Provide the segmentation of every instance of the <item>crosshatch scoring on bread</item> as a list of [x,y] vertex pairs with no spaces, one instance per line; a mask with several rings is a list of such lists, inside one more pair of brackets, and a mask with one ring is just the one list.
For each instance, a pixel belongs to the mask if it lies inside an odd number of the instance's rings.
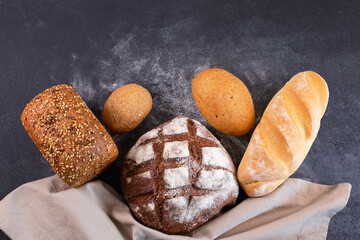
[[73,187],[77,187],[95,178],[117,158],[118,154],[118,150],[114,142],[108,133],[75,90],[71,86],[65,85],[59,85],[48,89],[38,95],[26,105],[21,116],[21,120],[25,129],[44,157],[48,162],[56,174],[65,182]]
[[135,217],[144,224],[155,229],[171,234],[180,234],[188,232],[203,224],[217,215],[223,208],[234,204],[238,195],[239,188],[235,173],[235,168],[229,155],[216,138],[200,123],[187,117],[177,117],[143,135],[130,150],[122,163],[120,181],[123,192]]

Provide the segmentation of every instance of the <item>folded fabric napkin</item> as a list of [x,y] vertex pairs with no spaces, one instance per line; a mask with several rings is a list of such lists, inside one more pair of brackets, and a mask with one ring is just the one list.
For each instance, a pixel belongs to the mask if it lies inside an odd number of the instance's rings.
[[0,228],[12,239],[108,239],[116,240],[121,239],[241,239],[317,239],[326,239],[328,225],[331,217],[346,206],[351,190],[351,185],[347,183],[330,186],[311,183],[303,180],[291,178],[271,194],[260,198],[249,198],[205,224],[185,236],[173,235],[168,235],[142,225],[133,218],[128,207],[111,187],[100,181],[90,182],[78,188],[72,188],[63,183],[57,175],[25,184],[12,192],[0,202]]

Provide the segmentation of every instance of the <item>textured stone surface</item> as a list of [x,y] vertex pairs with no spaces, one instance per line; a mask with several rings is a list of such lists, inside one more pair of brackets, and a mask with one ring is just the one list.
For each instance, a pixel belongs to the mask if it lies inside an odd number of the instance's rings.
[[359,41],[360,4],[356,1],[279,1],[242,1],[188,1],[184,2],[166,1],[159,3],[139,1],[110,1],[106,4],[98,1],[0,1],[0,90],[0,199],[23,183],[53,175],[52,171],[24,130],[20,121],[20,115],[27,102],[44,89],[62,83],[70,84],[76,89],[97,117],[101,117],[101,108],[112,91],[125,84],[136,83],[146,87],[153,96],[153,108],[148,116],[135,130],[125,134],[112,134],[119,147],[120,156],[115,165],[99,177],[120,191],[115,176],[121,159],[142,134],[176,116],[184,115],[204,123],[221,142],[228,151],[237,167],[252,133],[242,137],[229,137],[213,129],[200,114],[191,95],[191,81],[198,72],[209,67],[223,68],[238,77],[246,84],[254,100],[257,124],[266,106],[274,94],[296,73],[306,70],[316,71],[327,81],[330,91],[329,103],[317,138],[304,162],[294,176],[317,183],[330,184],[349,182],[353,184],[353,190],[347,207],[333,218],[329,227],[328,239],[358,239],[360,232],[360,191],[358,187],[360,163],[360,120],[359,116],[360,106],[360,68]]

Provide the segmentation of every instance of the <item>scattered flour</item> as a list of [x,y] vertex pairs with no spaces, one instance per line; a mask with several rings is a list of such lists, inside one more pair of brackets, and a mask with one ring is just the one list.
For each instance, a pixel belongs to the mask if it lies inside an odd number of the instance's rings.
[[171,189],[185,186],[189,184],[189,177],[188,168],[186,167],[178,167],[180,168],[165,169],[164,173],[164,177],[165,187],[169,189]]
[[[204,125],[203,125],[199,122],[195,120],[192,121],[195,123],[196,129],[196,135],[199,137],[210,139],[211,140],[215,140],[211,137],[206,136],[206,133],[210,133],[212,135],[208,130],[208,129],[205,128]],[[216,142],[219,143],[217,139],[216,138]]]
[[127,156],[129,159],[133,160],[138,164],[155,158],[155,154],[153,148],[153,143],[149,143],[144,145],[138,146],[134,146],[136,147],[131,148]]
[[187,210],[188,204],[188,198],[186,197],[181,196],[175,198],[169,199],[164,202],[164,209],[166,213],[169,217],[171,219],[175,222],[178,223],[182,223],[186,221]]
[[266,184],[261,185],[260,187],[254,188],[255,195],[262,195],[265,191],[266,190],[268,185]]
[[151,202],[149,203],[144,207],[149,211],[153,211],[155,209],[155,205],[154,202]]
[[163,131],[161,132],[165,135],[170,135],[187,133],[188,132],[187,123],[187,118],[176,118],[170,123],[163,127]]
[[199,216],[200,212],[205,211],[212,208],[216,205],[216,196],[213,194],[209,195],[199,196],[193,196],[191,201],[189,203],[187,198],[183,197],[179,197],[175,198],[165,201],[165,210],[172,210],[167,212],[170,216],[173,221],[180,223],[188,222],[189,221],[193,221],[195,217]]
[[122,84],[119,82],[112,83],[110,84],[104,83],[101,81],[100,80],[100,84],[99,84],[102,89],[106,90],[106,91],[111,93],[112,92],[124,85],[126,84]]
[[202,189],[214,190],[218,190],[220,189],[228,183],[231,178],[232,174],[229,172],[224,170],[218,169],[214,169],[209,171],[205,170],[201,170],[199,177],[196,183],[196,186]]
[[147,171],[145,172],[137,175],[137,176],[143,178],[151,178],[151,171]]
[[145,178],[150,179],[151,177],[151,171],[146,171],[146,172],[133,176],[135,177],[130,177],[126,179],[127,183],[130,183],[133,179],[134,178]]
[[84,100],[93,100],[96,95],[96,89],[90,81],[85,77],[84,77],[80,71],[76,71],[73,73],[73,77],[71,85],[79,94]]
[[235,170],[234,169],[231,159],[226,152],[222,148],[214,147],[205,147],[201,149],[202,151],[202,156],[203,164],[205,165],[225,168],[231,171]]
[[189,154],[188,145],[188,141],[174,141],[172,142],[166,142],[164,145],[164,151],[163,156],[165,159],[170,158],[178,158],[187,157],[191,154]]
[[152,129],[152,130],[146,133],[139,138],[136,144],[137,145],[142,142],[149,139],[158,137],[158,133],[159,133],[158,129]]

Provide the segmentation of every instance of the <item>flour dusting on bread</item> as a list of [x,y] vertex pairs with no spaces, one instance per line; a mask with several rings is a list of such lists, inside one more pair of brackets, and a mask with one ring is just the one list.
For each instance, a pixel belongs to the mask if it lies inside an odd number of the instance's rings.
[[189,184],[189,175],[187,167],[180,167],[178,168],[166,169],[164,173],[164,179],[165,187],[170,189],[175,188],[177,188],[185,186]]
[[188,145],[188,141],[175,141],[173,142],[166,142],[164,146],[164,152],[163,157],[166,158],[180,158],[187,157],[189,156]]
[[128,154],[128,158],[135,161],[137,165],[143,162],[148,161],[154,158],[155,156],[155,154],[153,148],[152,143],[150,143],[145,145],[139,146],[135,149],[135,148],[130,150]]
[[[185,117],[178,117],[166,123],[143,135],[131,149],[123,161],[121,169],[121,187],[135,216],[144,224],[167,233],[176,234],[186,233],[217,215],[224,207],[235,203],[239,188],[235,174],[235,168],[229,155],[216,138],[202,125],[196,121]],[[139,178],[142,172],[151,172],[151,178]]]

